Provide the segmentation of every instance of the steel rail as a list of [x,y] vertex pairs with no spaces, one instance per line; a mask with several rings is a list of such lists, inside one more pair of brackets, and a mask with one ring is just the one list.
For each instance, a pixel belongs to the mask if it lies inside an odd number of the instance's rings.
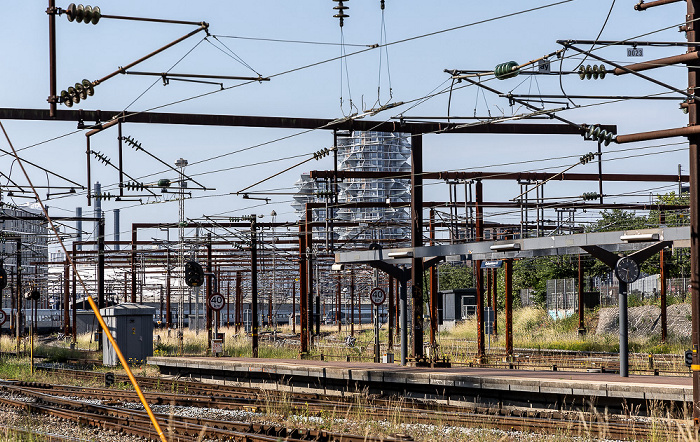
[[[297,441],[312,440],[321,442],[338,440],[351,441],[384,442],[400,441],[400,438],[387,438],[336,433],[321,430],[291,429],[276,426],[177,416],[169,414],[156,414],[159,420],[167,424],[167,428],[179,437],[184,434],[192,436],[195,440],[202,435],[206,436],[239,440],[267,442],[279,441],[279,437],[283,437],[288,441]],[[149,427],[150,422],[147,413],[139,410],[123,409],[110,406],[89,404],[71,399],[66,399],[43,393],[30,391],[17,387],[14,391],[19,394],[35,398],[40,404],[29,404],[20,401],[20,405],[28,406],[30,410],[55,415],[72,420],[77,418],[94,426],[101,426],[105,423],[117,424],[122,427],[120,431],[128,432],[135,427],[140,435],[151,438],[155,437],[153,429]],[[5,385],[5,389],[14,390]],[[63,408],[70,408],[65,412]]]
[[[549,411],[504,407],[441,406],[442,409],[430,410],[406,407],[401,402],[393,401],[387,405],[361,404],[362,411],[369,415],[382,418],[399,416],[403,422],[434,424],[438,422],[449,425],[485,426],[491,428],[508,428],[513,430],[546,432],[556,429],[572,432],[580,432],[582,428],[592,435],[607,435],[611,437],[624,439],[641,437],[646,438],[658,433],[659,422],[634,422],[628,419],[618,419],[613,416],[598,416],[593,413],[584,413],[573,411]],[[262,426],[255,428],[247,423],[223,422],[211,419],[192,418],[158,415],[159,418],[178,434],[193,432],[196,436],[200,432],[209,435],[229,435],[231,431],[256,432],[290,437],[290,430],[271,426]],[[85,412],[80,417],[89,421],[92,415],[88,412],[99,413],[101,422],[116,422],[116,419],[127,418],[134,424],[148,425],[146,413],[141,411],[123,410],[108,406],[90,405],[69,399],[64,399],[16,387],[16,392],[40,399],[43,404],[34,408],[51,412],[47,406],[51,404],[62,407],[80,407]],[[309,403],[308,408],[311,412],[336,411],[344,405],[357,406],[352,402],[344,404],[337,402]],[[298,439],[331,440],[339,435],[325,432],[319,433],[311,430]],[[681,430],[692,424],[686,421],[664,420],[668,431],[663,431],[669,435],[675,434],[673,429]],[[356,440],[344,434],[342,440]],[[215,407],[217,404],[214,400],[211,406]],[[217,430],[207,430],[215,426]],[[365,440],[383,440],[370,438]]]

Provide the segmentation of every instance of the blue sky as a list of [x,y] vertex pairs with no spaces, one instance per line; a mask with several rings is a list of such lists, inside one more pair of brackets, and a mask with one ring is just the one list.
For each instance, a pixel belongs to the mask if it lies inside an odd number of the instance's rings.
[[[327,118],[338,118],[348,111],[348,89],[357,108],[371,107],[381,86],[380,102],[388,103],[390,74],[392,99],[412,104],[379,113],[372,120],[386,120],[398,116],[446,116],[448,99],[445,93],[412,108],[416,100],[450,84],[444,69],[490,69],[506,61],[526,62],[561,48],[556,39],[594,39],[601,30],[612,1],[574,0],[528,13],[469,26],[465,25],[556,2],[542,1],[446,1],[386,0],[385,19],[387,41],[392,42],[455,27],[460,29],[388,46],[388,71],[385,52],[375,49],[347,58],[347,67],[338,60],[283,75],[277,74],[341,55],[341,34],[331,0],[230,2],[217,1],[179,2],[126,0],[98,3],[104,14],[166,18],[209,22],[210,38],[199,34],[133,69],[142,71],[171,72],[247,76],[274,76],[270,82],[247,84],[197,98],[191,98],[217,90],[219,86],[174,82],[167,86],[153,78],[120,75],[96,87],[96,94],[73,108],[173,112]],[[295,219],[287,196],[273,197],[271,204],[256,206],[238,196],[227,195],[299,162],[298,158],[244,168],[253,163],[313,152],[332,145],[332,133],[320,130],[269,143],[301,131],[272,129],[165,126],[127,124],[123,131],[169,164],[182,157],[195,164],[186,171],[216,190],[187,201],[187,216],[265,214],[275,210],[279,220]],[[425,171],[458,170],[560,171],[597,146],[577,136],[512,136],[440,134],[424,136]],[[191,31],[194,26],[103,20],[96,26],[68,22],[64,16],[57,18],[59,90],[85,78],[96,79]],[[4,3],[7,24],[0,29],[2,91],[0,107],[47,108],[48,87],[48,39],[46,2],[30,1]],[[76,132],[75,123],[3,121],[16,148],[24,148],[22,155],[78,182],[86,182],[84,133]],[[678,110],[678,101],[628,101],[567,110],[560,115],[577,123],[617,124],[620,134],[684,126],[688,118]],[[680,42],[686,37],[675,28],[685,17],[684,1],[638,13],[632,1],[617,1],[600,39],[620,40],[671,27],[640,39]],[[605,173],[676,173],[679,163],[687,174],[687,144],[680,138],[632,145],[611,145],[605,149]],[[351,0],[343,32],[347,53],[381,42],[380,1]],[[563,76],[561,85],[567,94],[642,95],[666,92],[663,88],[633,77],[609,77],[602,81],[580,81],[577,76]],[[509,115],[525,111],[487,92],[479,95],[475,86],[454,91],[451,104],[451,115]],[[177,203],[146,205],[106,202],[103,209],[122,208],[122,232],[133,222],[177,220]],[[521,75],[512,79],[487,83],[503,92],[561,94],[559,78]],[[173,174],[143,154],[126,149],[126,172],[136,177],[174,178]],[[302,171],[333,168],[329,158],[308,163],[254,188],[291,190]],[[595,52],[620,64],[679,54],[684,48],[644,48],[644,59],[628,58],[625,47],[615,46]],[[616,202],[647,202],[650,193],[674,188],[648,190],[659,184],[640,183],[632,185],[607,185],[605,193],[616,194],[643,190],[639,195],[609,199]],[[546,186],[545,197],[569,197],[597,189],[597,183],[553,183]],[[516,182],[486,181],[485,201],[506,201],[520,193]],[[89,212],[84,195],[48,200],[53,215],[71,215],[77,205]],[[93,148],[116,160],[117,151],[116,130],[110,129],[93,138]],[[683,89],[688,78],[682,66],[648,71],[655,77]],[[93,161],[93,179],[112,189],[118,174]],[[447,200],[449,194],[445,185],[431,182],[425,190],[425,200]],[[20,182],[24,181],[8,156],[0,157],[0,170]],[[34,184],[46,185],[46,174],[29,167]],[[257,38],[334,43],[325,45],[262,41]],[[563,70],[575,69],[581,57],[571,57],[563,61]],[[494,220],[517,222],[516,214],[497,216],[487,214]],[[597,172],[594,163],[574,168],[572,172]],[[224,53],[229,48],[253,70]],[[340,108],[341,84],[346,107]],[[235,155],[231,152],[266,143]],[[108,213],[108,237],[111,233],[111,217]],[[580,106],[593,101],[573,100]],[[206,160],[229,152],[224,158]],[[225,81],[227,87],[241,82]]]

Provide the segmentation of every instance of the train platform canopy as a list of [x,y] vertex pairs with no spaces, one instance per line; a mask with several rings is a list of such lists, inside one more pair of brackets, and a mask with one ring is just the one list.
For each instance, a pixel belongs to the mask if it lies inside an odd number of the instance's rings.
[[539,256],[566,255],[575,255],[588,253],[581,247],[598,246],[611,252],[637,251],[654,242],[669,242],[670,247],[685,248],[690,247],[690,226],[684,226],[605,232],[599,232],[543,237],[493,241],[485,241],[456,244],[427,246],[412,248],[404,248],[361,250],[336,253],[335,260],[337,265],[366,263],[380,261],[398,265],[410,265],[415,258],[424,258],[460,256],[473,260],[490,260],[528,258]]

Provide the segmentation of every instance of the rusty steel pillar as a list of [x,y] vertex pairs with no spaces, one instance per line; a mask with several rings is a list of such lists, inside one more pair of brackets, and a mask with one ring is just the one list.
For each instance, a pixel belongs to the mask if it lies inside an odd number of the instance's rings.
[[661,315],[660,319],[661,323],[661,342],[665,344],[667,337],[667,286],[666,277],[665,250],[661,249],[660,254],[660,303]]
[[251,217],[251,301],[251,310],[252,322],[251,327],[252,349],[252,358],[258,358],[258,334],[259,330],[258,315],[258,287],[257,274],[258,270],[257,265],[257,233],[256,218],[254,214]]
[[[412,134],[411,139],[411,245],[413,249],[423,246],[423,159],[422,134]],[[412,311],[413,332],[411,352],[416,361],[424,357],[423,340],[423,291],[424,271],[422,258],[413,257],[411,269],[412,288],[411,292],[413,304]]]
[[497,311],[498,307],[497,284],[497,279],[498,269],[493,267],[492,272],[492,288],[493,298],[492,302],[493,314],[493,332],[494,336],[498,336],[498,315]]
[[226,327],[230,327],[230,304],[231,306],[230,297],[230,272],[228,275],[227,287],[226,294],[227,292],[226,301]]
[[67,337],[70,333],[70,312],[69,308],[70,302],[70,266],[67,258],[64,263],[64,292],[63,303],[64,325],[64,333]]
[[512,281],[513,268],[512,268],[513,260],[510,258],[505,260],[504,265],[505,303],[505,324],[506,332],[505,341],[506,353],[508,357],[512,358],[513,354],[513,339],[512,308],[513,304]]
[[236,274],[235,299],[235,309],[234,313],[235,333],[239,334],[242,321],[241,315],[242,293],[242,278],[241,271],[237,271]]
[[[214,293],[221,295],[222,291],[221,269],[221,265],[217,265],[216,270],[216,282],[215,289]],[[215,319],[214,323],[215,323],[214,329],[217,330],[221,325],[222,327],[221,320],[221,310],[216,310],[214,313]]]
[[212,280],[213,275],[212,252],[211,233],[207,233],[207,246],[206,253],[207,265],[206,269],[207,275],[205,293],[205,298],[202,302],[205,310],[205,314],[207,337],[207,347],[211,349],[212,331],[212,310],[209,305],[209,300],[213,293]]
[[361,295],[359,292],[358,295],[358,325],[360,330],[362,330],[362,317],[361,315],[362,313]]
[[130,257],[131,261],[130,263],[131,269],[131,296],[130,303],[136,303],[137,282],[136,275],[136,265],[137,243],[137,235],[138,229],[132,225],[131,255]]
[[396,321],[395,334],[398,339],[400,331],[400,325],[399,321],[400,315],[400,282],[397,278],[395,281],[396,286],[395,287],[396,298],[395,307],[395,316]]
[[355,289],[354,280],[354,269],[351,269],[351,274],[350,291],[349,289],[350,295],[351,318],[350,322],[351,332],[351,336],[354,336],[355,311],[354,298],[354,287]]
[[[477,333],[477,357],[480,362],[485,353],[484,318],[484,297],[483,274],[481,267],[481,260],[472,261],[475,274],[476,297]],[[483,241],[483,185],[481,180],[476,180],[475,189],[475,227],[476,241]]]
[[292,330],[293,334],[296,334],[296,284],[297,278],[293,278],[291,282],[292,284]]
[[306,246],[305,244],[307,260],[306,268],[307,272],[307,313],[306,317],[307,323],[307,328],[309,345],[313,347],[314,339],[314,326],[315,322],[314,307],[314,299],[313,288],[314,284],[313,265],[313,245],[312,230],[313,212],[307,203],[306,208],[305,224]]
[[581,336],[586,333],[584,318],[583,288],[584,280],[583,268],[582,263],[581,256],[579,253],[578,260],[578,332]]
[[393,351],[394,335],[395,308],[394,305],[395,302],[394,297],[394,278],[391,276],[389,276],[388,287],[388,347],[389,351]]
[[50,93],[48,99],[51,118],[55,118],[56,114],[58,97],[57,96],[57,65],[56,42],[56,13],[55,0],[49,0],[47,12],[49,19],[49,81]]
[[[101,309],[106,308],[105,289],[105,219],[101,216],[98,221],[98,256],[97,279],[98,303],[98,308]],[[103,332],[101,328],[97,331],[99,338],[98,345],[98,349],[103,349]]]
[[340,316],[341,310],[341,275],[339,272],[337,276],[336,296],[336,300],[335,319],[337,323],[339,333],[342,329],[341,322],[341,314]]
[[171,271],[170,250],[168,247],[166,250],[166,327],[171,329],[172,325],[171,297]]
[[22,293],[22,268],[21,239],[16,239],[16,267],[17,281],[15,289],[16,302],[15,319],[16,348],[17,356],[19,356],[20,348],[20,339],[23,334],[24,328],[22,318],[22,302],[23,298]]
[[485,280],[486,278],[485,285],[486,289],[485,294],[486,307],[492,308],[492,273],[491,268],[486,268],[485,275]]
[[300,331],[300,351],[302,356],[308,353],[309,349],[308,334],[308,323],[307,316],[308,310],[307,297],[308,293],[307,288],[307,272],[306,249],[306,238],[305,229],[306,223],[300,220],[299,225],[299,281]]
[[[431,266],[429,270],[430,290],[430,336],[431,356],[435,359],[436,341],[436,336],[438,328],[438,292],[437,270],[436,266]],[[434,208],[430,208],[429,225],[430,244],[435,246],[435,212]]]
[[[700,185],[698,175],[700,167],[700,157],[698,153],[698,143],[700,139],[699,134],[693,134],[689,137],[689,165],[690,197],[690,229],[691,269],[690,274],[692,321],[692,363],[691,367],[693,382],[693,419],[696,430],[700,429],[700,355],[698,351],[700,347],[700,225],[699,197]],[[696,30],[700,0],[687,0],[686,33],[687,38],[690,43],[697,43]],[[688,63],[688,91],[694,93],[698,84],[698,62]],[[697,99],[688,100],[689,127],[696,126],[698,122]],[[695,46],[689,45],[688,52],[698,50]]]
[[72,272],[72,329],[72,344],[75,345],[77,338],[77,321],[76,323],[77,315],[77,293],[76,289],[77,283],[77,272],[74,270],[78,268],[77,267],[76,242],[72,242],[72,251],[71,256],[73,260],[74,265],[74,269]]

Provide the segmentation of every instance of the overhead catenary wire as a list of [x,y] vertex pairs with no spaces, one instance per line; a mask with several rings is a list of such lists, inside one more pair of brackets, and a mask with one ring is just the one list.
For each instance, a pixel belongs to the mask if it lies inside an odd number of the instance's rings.
[[[599,32],[594,41],[597,42],[600,38],[608,22],[616,2],[616,0],[612,0],[611,5],[608,12],[603,24]],[[587,57],[584,57],[582,61],[573,69],[575,70],[577,69],[586,61]],[[592,50],[596,43],[593,43],[591,49]]]
[[[317,45],[340,46],[342,43],[334,42],[327,42],[311,41],[301,40],[279,39],[268,38],[252,37],[241,36],[225,35],[218,35],[211,35],[213,36],[221,38],[238,39],[256,41],[262,41],[282,43],[307,44],[312,45]],[[377,44],[357,44],[345,43],[345,46],[352,47],[358,47],[373,48]]]
[[350,55],[352,55],[351,53]]
[[385,1],[381,0],[381,13],[380,36],[379,42],[380,48],[379,54],[378,73],[377,99],[373,107],[381,106],[381,94],[382,72],[383,53],[386,60],[387,78],[389,90],[389,96],[386,102],[390,102],[393,96],[393,90],[391,82],[391,72],[389,62],[389,58],[388,47],[380,47],[388,41],[386,33],[385,8]]
[[[449,31],[479,24],[529,12],[534,10],[552,6],[556,6],[563,2],[558,2],[536,8],[519,11],[514,13],[501,16],[494,17],[480,21],[470,23],[456,27],[408,38],[409,39],[400,40],[387,44],[396,44],[411,40],[428,36],[438,33]],[[168,103],[151,108],[143,111],[130,113],[134,115],[144,112],[152,111],[187,101],[196,99],[216,93],[222,92],[221,90],[217,90]],[[340,57],[334,57],[322,61],[278,73],[272,76],[278,76],[330,62],[338,59]],[[670,29],[676,28],[678,24],[668,26],[619,41],[618,42],[628,41],[650,35]],[[76,131],[65,134],[19,149],[23,150],[61,138],[77,132]],[[364,50],[348,54],[348,57],[354,55],[379,47],[378,45],[373,45]],[[243,84],[233,85],[222,90],[228,90],[252,83],[252,81]],[[683,24],[691,23],[700,20],[696,19],[687,22],[683,22]]]
[[[191,48],[164,73],[169,73],[173,69],[189,55],[207,38],[205,36]],[[130,103],[122,111],[125,112],[132,106],[157,84],[160,81],[157,79],[149,86]],[[124,73],[127,71],[123,71]]]
[[225,44],[218,39],[216,35],[211,36],[226,49],[224,50],[215,45],[205,37],[204,39],[209,43],[239,63],[253,72],[258,75],[259,78],[263,76],[256,70],[246,62],[231,49]]
[[[624,157],[603,158],[601,161],[605,162],[621,160],[637,157],[656,155],[686,150],[687,146],[682,148],[632,155],[622,156]],[[493,165],[477,166],[459,169],[453,169],[452,171],[474,170],[507,165],[519,165],[523,164],[541,162],[541,159],[536,159],[509,163],[505,163]],[[607,153],[616,152],[621,152],[644,149],[649,149],[666,146],[681,145],[685,143],[668,143],[664,144],[642,147],[621,149],[607,152]],[[563,167],[565,166],[549,166],[525,171],[524,173],[530,172],[545,171],[555,168]],[[231,195],[231,193],[222,193],[217,195],[211,195],[192,197],[191,199],[211,198]],[[170,200],[158,201],[146,203],[147,204],[172,202],[178,200]],[[560,159],[564,159],[576,157],[576,155],[553,158],[549,160]],[[482,178],[497,178],[498,174],[486,175]],[[427,183],[422,186],[438,185],[441,183]],[[273,204],[284,203],[282,202],[274,202]],[[407,178],[411,176],[407,172]],[[137,207],[140,205],[136,205],[131,207]],[[291,202],[292,200],[286,201]]]

